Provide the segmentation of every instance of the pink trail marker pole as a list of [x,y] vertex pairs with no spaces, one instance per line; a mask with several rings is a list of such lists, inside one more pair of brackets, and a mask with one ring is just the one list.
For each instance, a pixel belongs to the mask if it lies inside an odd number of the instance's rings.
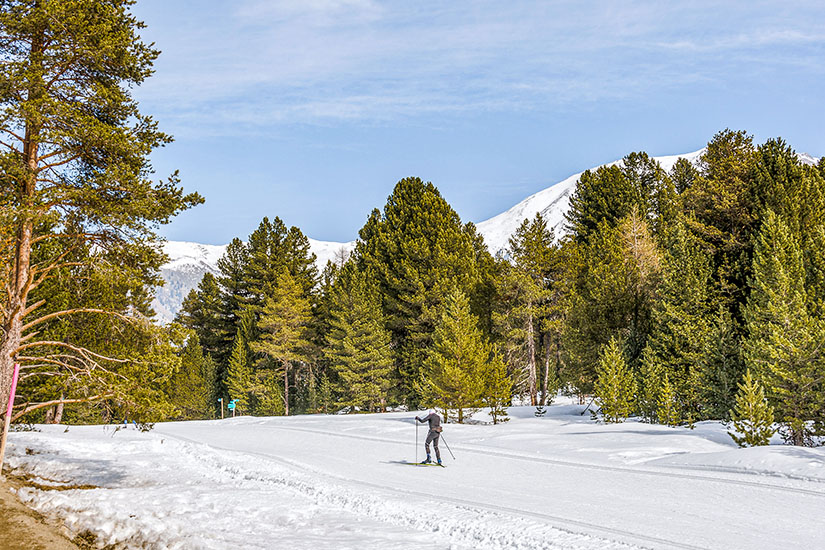
[[9,400],[3,426],[2,437],[0,440],[0,477],[2,477],[2,465],[3,467],[7,437],[10,425],[13,407],[19,375],[19,364],[15,363]]

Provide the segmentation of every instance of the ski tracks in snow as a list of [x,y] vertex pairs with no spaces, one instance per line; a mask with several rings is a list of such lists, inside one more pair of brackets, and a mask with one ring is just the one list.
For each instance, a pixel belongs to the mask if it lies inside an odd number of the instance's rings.
[[[825,498],[825,490],[818,490],[718,476],[702,475],[664,470],[683,469],[741,476],[760,476],[799,481],[824,483],[824,480],[786,475],[781,476],[756,473],[734,468],[686,465],[663,465],[661,470],[646,468],[576,462],[522,454],[474,445],[460,444],[452,447],[466,452],[529,462],[550,464],[556,466],[603,471],[610,471],[633,474],[669,478],[677,478],[773,490],[816,496]],[[407,443],[394,439],[335,432],[308,428],[277,426],[277,429],[306,432],[329,436],[359,439],[370,441],[403,445]]]
[[[423,492],[398,489],[379,484],[344,478],[270,453],[239,451],[164,432],[164,436],[179,440],[181,451],[189,454],[191,459],[207,464],[209,469],[247,482],[252,481],[279,486],[311,499],[321,506],[331,506],[346,512],[417,531],[430,532],[436,537],[449,539],[444,548],[540,550],[626,550],[640,548],[676,548],[688,550],[704,550],[699,547],[608,528],[585,522],[573,521],[537,512],[500,506],[495,506]],[[259,459],[250,463],[249,456]],[[272,462],[281,466],[272,469]]]

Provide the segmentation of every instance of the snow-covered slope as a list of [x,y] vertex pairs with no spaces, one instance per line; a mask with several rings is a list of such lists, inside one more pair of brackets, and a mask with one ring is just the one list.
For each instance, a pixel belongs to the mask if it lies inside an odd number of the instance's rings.
[[[577,182],[583,171],[569,177],[562,181],[532,195],[506,211],[498,215],[477,224],[478,231],[484,238],[489,250],[494,255],[508,246],[508,241],[510,237],[525,219],[533,218],[537,213],[541,213],[549,227],[553,229],[557,237],[565,233],[564,225],[565,221],[564,217],[569,208],[569,203]],[[669,171],[679,158],[685,158],[694,163],[704,151],[703,149],[690,153],[678,155],[655,157],[665,171]],[[618,160],[603,166],[611,166],[622,162]],[[590,169],[596,170],[598,166]]]
[[[445,425],[440,449],[447,468],[412,465],[423,457],[423,427],[416,433],[415,412],[360,415],[309,415],[156,424],[152,432],[142,433],[130,426],[115,432],[115,426],[39,426],[42,431],[10,433],[7,457],[12,475],[27,475],[36,484],[19,489],[20,500],[77,534],[87,529],[99,537],[99,542],[116,548],[181,549],[401,550],[408,549],[628,550],[633,549],[728,550],[825,549],[825,452],[822,448],[785,447],[777,435],[770,446],[739,450],[719,422],[699,422],[694,429],[653,425],[633,420],[619,424],[601,424],[580,413],[586,407],[562,398],[541,418],[534,417],[535,407],[512,407],[509,422],[497,425]],[[473,419],[488,420],[484,410]]]
[[[170,322],[178,312],[183,301],[192,288],[196,287],[206,272],[217,274],[217,262],[225,252],[227,245],[207,245],[191,242],[169,241],[164,244],[164,250],[171,260],[161,268],[161,274],[166,283],[163,287],[158,288],[153,306],[159,321]],[[310,249],[316,256],[316,264],[320,272],[329,260],[333,260],[343,252],[348,254],[354,248],[355,242],[342,243],[316,240],[309,238]]]

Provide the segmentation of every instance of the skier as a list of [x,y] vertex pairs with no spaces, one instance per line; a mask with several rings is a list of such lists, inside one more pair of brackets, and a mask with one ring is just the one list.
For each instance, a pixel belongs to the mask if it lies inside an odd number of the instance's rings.
[[438,465],[442,465],[438,444],[442,430],[440,417],[434,410],[430,409],[429,413],[426,417],[420,418],[416,415],[415,419],[420,423],[429,422],[429,431],[425,441],[426,459],[421,463],[424,464],[431,463],[430,444],[432,441],[435,451]]

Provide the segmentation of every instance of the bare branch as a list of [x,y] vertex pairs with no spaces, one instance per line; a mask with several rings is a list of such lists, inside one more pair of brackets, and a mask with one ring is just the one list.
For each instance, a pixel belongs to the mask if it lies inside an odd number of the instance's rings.
[[84,398],[66,399],[62,399],[28,405],[21,411],[13,415],[11,419],[12,422],[18,420],[19,418],[32,411],[47,407],[61,404],[78,403],[85,403],[110,398],[116,395],[114,392],[108,392]]
[[120,359],[109,357],[95,353],[85,348],[74,346],[65,342],[55,341],[39,341],[21,345],[15,350],[13,354],[16,355],[23,350],[32,348],[48,346],[61,347],[72,350],[85,356],[87,355],[99,359],[116,363],[124,364],[130,362],[130,360],[124,359]]

